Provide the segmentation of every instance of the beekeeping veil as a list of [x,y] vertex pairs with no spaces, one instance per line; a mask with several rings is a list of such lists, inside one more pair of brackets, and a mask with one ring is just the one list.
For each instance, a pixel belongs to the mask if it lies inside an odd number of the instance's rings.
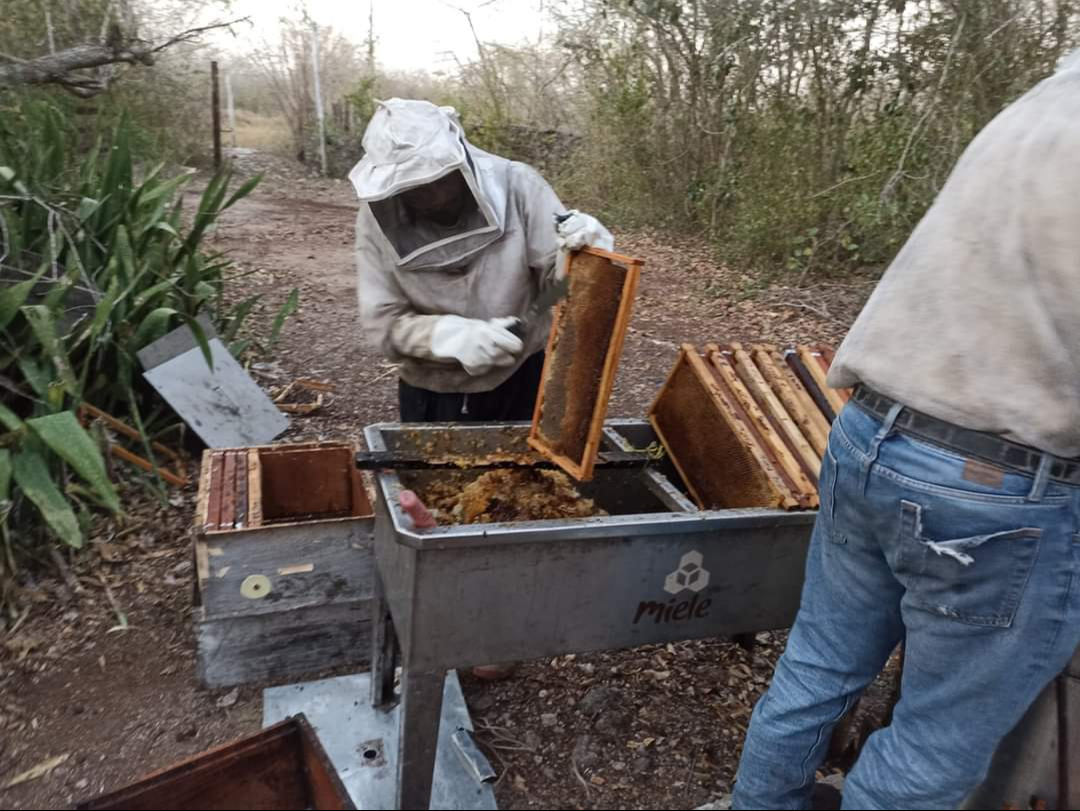
[[[349,175],[360,200],[367,204],[394,254],[397,268],[409,270],[434,270],[456,265],[503,236],[507,198],[506,162],[494,161],[489,154],[468,144],[456,112],[451,107],[439,107],[427,101],[394,99],[380,103],[363,137],[364,156]],[[416,217],[400,197],[401,193],[459,172],[470,192],[457,223],[450,227]]]

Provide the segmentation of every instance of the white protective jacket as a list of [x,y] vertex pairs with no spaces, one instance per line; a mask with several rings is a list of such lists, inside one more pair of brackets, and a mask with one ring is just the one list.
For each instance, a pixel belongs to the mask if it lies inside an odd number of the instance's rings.
[[[446,314],[478,319],[525,316],[539,293],[553,278],[557,249],[554,215],[565,210],[553,190],[536,171],[524,164],[497,157],[468,144],[455,111],[423,101],[394,99],[381,103],[362,139],[365,155],[349,175],[362,203],[357,222],[357,258],[360,317],[365,337],[389,359],[402,364],[400,374],[408,384],[435,391],[472,393],[491,390],[511,376],[525,359],[543,349],[550,329],[550,315],[531,320],[518,365],[493,368],[473,377],[458,363],[435,359],[431,352],[431,335],[436,319]],[[472,196],[456,226],[446,228],[414,220],[396,195],[454,172],[462,173]]]
[[936,200],[884,276],[838,352],[828,379],[832,386],[845,387],[861,382],[912,408],[970,429],[994,433],[1063,457],[1080,456],[1080,102],[1080,52],[1065,61],[1062,67],[1000,113],[968,146]]

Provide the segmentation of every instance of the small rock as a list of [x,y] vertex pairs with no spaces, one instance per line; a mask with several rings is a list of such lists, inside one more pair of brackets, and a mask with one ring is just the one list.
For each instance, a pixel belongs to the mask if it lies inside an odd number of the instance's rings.
[[75,785],[77,790],[82,791],[86,790],[89,786],[89,780],[85,778],[78,781]]
[[651,758],[646,757],[638,757],[633,762],[634,771],[639,774],[646,773],[652,770],[653,766]]
[[557,726],[558,720],[557,715],[553,713],[546,713],[541,715],[541,722],[543,726],[549,728]]
[[528,730],[524,736],[524,742],[531,750],[537,750],[542,746],[542,741],[539,735],[534,730]]
[[580,768],[588,768],[598,763],[599,757],[592,748],[592,739],[586,735],[578,738],[573,751],[573,760]]
[[171,570],[177,575],[182,575],[188,572],[192,569],[192,562],[189,560],[185,560],[175,565]]
[[622,771],[626,769],[626,763],[617,761],[612,763],[612,768],[616,771]]
[[698,807],[695,811],[730,811],[732,804],[732,800],[730,795],[728,795],[715,802]]
[[473,710],[480,712],[485,712],[491,709],[495,703],[495,698],[490,695],[482,695],[473,702],[472,705]]
[[616,735],[629,729],[632,723],[632,718],[630,714],[626,712],[617,710],[611,710],[601,714],[595,724],[596,731],[605,735]]
[[237,703],[239,696],[239,689],[237,688],[220,698],[216,703],[219,708],[227,708],[231,707]]
[[578,703],[577,707],[579,711],[588,716],[593,717],[612,704],[619,698],[618,690],[603,686],[597,685],[590,688]]
[[175,739],[178,742],[184,742],[193,739],[197,734],[197,728],[193,725],[192,725],[176,732]]
[[545,689],[541,689],[538,694],[539,698],[544,699],[548,697],[549,693],[549,691]]

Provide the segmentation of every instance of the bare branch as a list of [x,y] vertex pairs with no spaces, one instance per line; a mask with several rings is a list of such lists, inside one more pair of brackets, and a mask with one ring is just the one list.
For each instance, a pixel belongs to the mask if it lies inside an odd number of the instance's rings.
[[140,64],[148,66],[155,64],[155,54],[173,45],[194,40],[207,31],[230,27],[245,19],[209,25],[184,31],[157,45],[137,40],[124,43],[108,43],[80,45],[31,60],[13,60],[8,64],[0,64],[0,88],[29,84],[56,84],[81,97],[90,97],[107,89],[109,83],[105,78],[82,75],[78,72],[116,64]]
[[146,44],[134,44],[127,47],[115,48],[103,45],[86,45],[78,46],[35,59],[7,65],[0,65],[0,87],[22,84],[41,84],[54,83],[69,86],[85,86],[88,80],[71,76],[72,72],[117,63],[153,65],[153,48]]

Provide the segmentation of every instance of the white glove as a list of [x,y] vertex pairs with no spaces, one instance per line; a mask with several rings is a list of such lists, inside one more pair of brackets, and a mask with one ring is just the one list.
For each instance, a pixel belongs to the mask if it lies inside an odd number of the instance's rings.
[[435,358],[458,361],[470,375],[477,376],[485,373],[494,367],[514,365],[524,348],[524,343],[507,329],[517,323],[517,318],[507,317],[488,320],[473,319],[452,315],[438,317],[431,334],[431,353]]
[[614,249],[613,235],[595,218],[576,210],[570,210],[567,214],[556,218],[556,229],[559,254],[556,269],[555,280],[560,281],[567,275],[568,257],[570,252],[589,246],[609,251]]

